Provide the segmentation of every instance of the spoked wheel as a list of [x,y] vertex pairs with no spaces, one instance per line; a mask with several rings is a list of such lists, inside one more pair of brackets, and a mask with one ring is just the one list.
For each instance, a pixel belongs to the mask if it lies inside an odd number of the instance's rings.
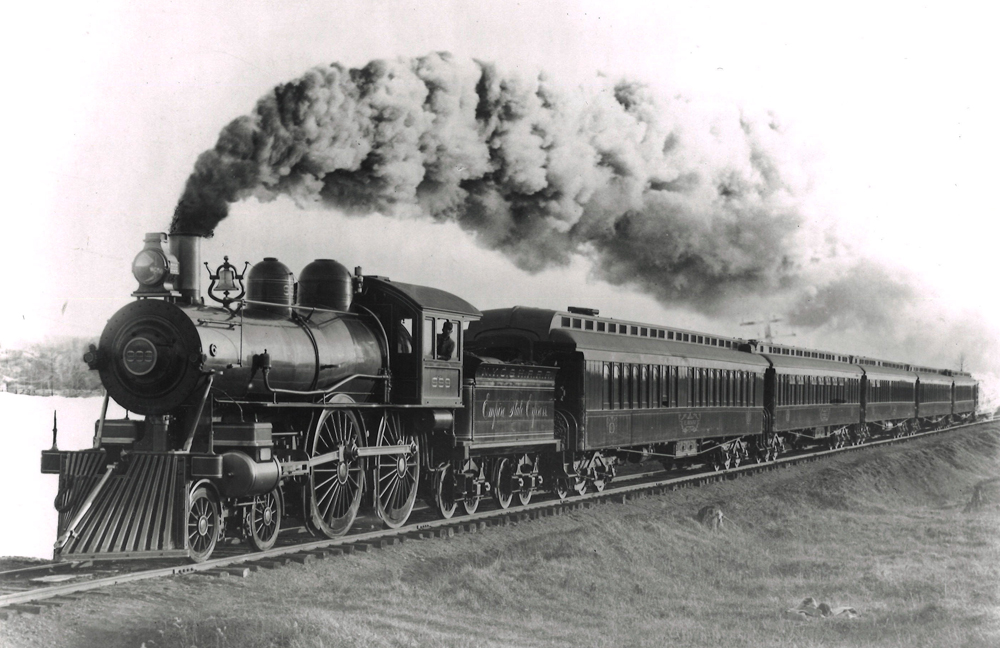
[[[605,462],[601,456],[597,456],[595,455],[592,461],[592,465],[595,470],[595,474],[606,475],[607,471]],[[597,479],[589,480],[589,486],[599,493],[604,491],[607,481],[606,477],[603,476]]]
[[495,462],[492,474],[492,491],[493,499],[501,509],[506,509],[510,506],[513,496],[511,481],[513,474],[513,462],[506,458],[502,458]]
[[[483,480],[482,468],[476,464],[474,460],[469,459],[465,461],[463,468],[463,472],[467,475],[471,474],[475,476],[474,480],[466,479],[466,493],[462,500],[462,505],[467,515],[473,515],[478,509],[480,500],[477,496],[478,486]],[[486,486],[486,484],[481,485]]]
[[407,446],[408,450],[404,453],[378,456],[374,467],[375,495],[376,508],[379,516],[388,528],[397,528],[406,522],[412,510],[417,494],[419,475],[419,457],[416,435],[405,433],[399,415],[395,413],[388,413],[381,419],[377,441],[377,447],[396,446]]
[[[528,455],[524,455],[521,460],[522,466],[530,466],[531,468],[532,483],[537,483],[537,479],[533,478],[538,474],[536,468],[538,464],[537,456],[535,462],[531,462]],[[532,492],[530,488],[527,490],[520,490],[517,494],[521,505],[526,505],[531,502]]]
[[[357,447],[364,445],[364,439],[358,419],[354,413],[346,410],[337,409],[323,411],[307,445],[308,457],[314,462],[311,466],[303,489],[307,527],[330,538],[345,534],[351,526],[358,512],[364,487],[364,460],[355,453]],[[340,448],[344,448],[344,461],[338,461]]]
[[717,472],[725,470],[729,468],[731,463],[731,455],[726,448],[721,447],[712,453],[712,459],[711,464],[712,470]]
[[458,502],[455,496],[455,493],[452,464],[448,463],[435,472],[434,483],[434,503],[440,515],[445,519],[450,519],[454,514],[457,508]]
[[279,532],[282,512],[280,492],[277,487],[271,491],[255,497],[246,518],[248,540],[253,548],[258,551],[265,551],[274,546]]
[[732,459],[731,464],[731,468],[737,468],[741,465],[743,457],[743,452],[742,448],[734,444],[731,454]]
[[205,562],[214,551],[220,530],[219,504],[215,495],[203,486],[194,490],[191,494],[187,525],[187,538],[190,559],[197,563]]

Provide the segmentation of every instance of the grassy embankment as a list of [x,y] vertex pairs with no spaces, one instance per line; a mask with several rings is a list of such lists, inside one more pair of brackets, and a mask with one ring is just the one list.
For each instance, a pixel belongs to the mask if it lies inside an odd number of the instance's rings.
[[[17,617],[0,624],[0,644],[7,646],[229,646],[247,648],[262,646],[721,646],[1000,646],[1000,514],[996,499],[979,513],[962,512],[976,483],[1000,474],[1000,424],[993,423],[975,430],[714,485],[440,541],[409,543],[382,551],[257,574],[248,579],[189,577],[117,587],[108,596],[72,603],[37,617]],[[857,608],[860,618],[794,621],[781,614],[805,597]],[[692,520],[697,510],[706,503],[719,503],[730,520],[721,533],[711,533]]]

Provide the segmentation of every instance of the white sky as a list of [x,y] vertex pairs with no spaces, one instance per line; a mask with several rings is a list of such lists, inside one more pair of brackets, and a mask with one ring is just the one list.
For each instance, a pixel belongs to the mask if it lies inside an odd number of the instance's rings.
[[[378,2],[176,1],[86,3],[79,7],[23,6],[7,10],[7,33],[2,43],[6,89],[0,112],[5,125],[1,269],[4,280],[0,346],[18,345],[51,334],[95,334],[135,287],[128,267],[146,232],[164,230],[196,156],[214,144],[219,129],[277,83],[294,78],[313,65],[339,61],[355,67],[375,58],[418,55],[443,50],[533,72],[543,68],[568,85],[588,82],[596,72],[639,79],[664,89],[774,111],[798,134],[815,177],[817,202],[864,254],[912,271],[949,306],[967,308],[1000,332],[1000,309],[995,291],[998,232],[995,191],[1000,145],[996,37],[997,11],[986,4],[835,3],[824,9],[806,8],[809,3]],[[606,314],[746,335],[732,322],[711,322],[687,313],[667,311],[649,298],[588,280],[586,262],[529,277],[495,253],[479,249],[454,227],[378,218],[348,220],[328,213],[304,214],[288,202],[238,204],[203,252],[213,268],[225,253],[238,262],[276,255],[296,271],[315,257],[331,257],[366,271],[447,289],[484,308],[521,303],[559,307],[574,304],[598,307]]]

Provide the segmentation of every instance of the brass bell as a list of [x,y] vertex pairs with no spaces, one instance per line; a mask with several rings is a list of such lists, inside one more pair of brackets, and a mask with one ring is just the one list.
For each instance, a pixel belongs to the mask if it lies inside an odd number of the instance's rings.
[[238,289],[235,283],[235,268],[229,267],[223,267],[218,270],[218,281],[215,287],[216,290],[234,292]]

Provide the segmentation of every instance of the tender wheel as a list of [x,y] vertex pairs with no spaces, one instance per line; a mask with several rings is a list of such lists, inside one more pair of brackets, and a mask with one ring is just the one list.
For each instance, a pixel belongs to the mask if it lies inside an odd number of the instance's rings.
[[[303,490],[307,527],[330,538],[344,535],[352,525],[360,506],[365,480],[363,459],[351,451],[364,444],[364,436],[357,418],[353,412],[338,409],[323,411],[307,445],[308,458],[317,461],[310,468]],[[345,448],[345,461],[341,462],[335,456],[341,448]]]
[[191,494],[187,525],[187,540],[190,559],[197,563],[205,562],[214,551],[220,530],[219,505],[214,494],[203,486],[194,490]]
[[434,483],[434,504],[441,516],[445,519],[450,519],[454,514],[457,508],[458,502],[455,496],[453,473],[453,469],[450,462],[435,472]]
[[376,508],[379,516],[388,527],[397,528],[405,523],[413,508],[417,493],[419,477],[419,458],[417,439],[415,435],[405,433],[399,415],[391,412],[381,419],[377,441],[377,447],[406,445],[412,450],[404,454],[382,455],[375,458],[374,477],[376,491],[375,498]]
[[472,479],[466,479],[466,493],[462,500],[462,506],[466,513],[470,515],[474,514],[478,509],[480,500],[477,496],[480,487],[484,487],[488,489],[488,485],[485,481],[482,472],[482,468],[471,459],[465,461],[463,465],[463,473]]
[[[524,455],[520,462],[524,466],[530,466],[530,474],[533,480],[534,479],[533,483],[537,483],[537,475],[538,457],[533,461],[526,455]],[[520,490],[517,494],[521,505],[527,505],[532,500],[532,491],[530,490]]]
[[276,488],[268,493],[256,496],[247,514],[247,537],[252,547],[258,551],[265,551],[273,547],[278,536],[282,514],[280,491]]
[[466,514],[471,515],[475,513],[478,509],[479,503],[479,499],[476,498],[474,494],[468,494],[462,501],[463,507]]
[[492,476],[492,491],[493,499],[501,509],[508,509],[512,500],[513,494],[511,486],[511,480],[513,473],[513,462],[506,458],[502,458],[495,463]]

